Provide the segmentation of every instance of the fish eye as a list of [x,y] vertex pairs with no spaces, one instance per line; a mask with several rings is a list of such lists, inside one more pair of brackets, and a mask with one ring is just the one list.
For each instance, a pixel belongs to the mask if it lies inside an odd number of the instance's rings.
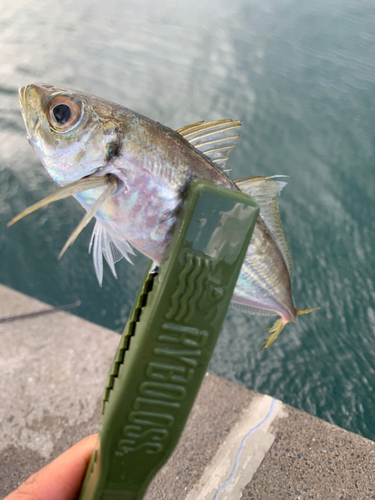
[[82,114],[82,106],[80,102],[67,96],[57,96],[50,101],[47,106],[47,117],[51,127],[58,132],[67,132],[76,126],[80,121]]
[[65,125],[69,120],[71,116],[71,111],[70,107],[66,104],[59,104],[53,108],[52,111],[55,121],[61,125]]

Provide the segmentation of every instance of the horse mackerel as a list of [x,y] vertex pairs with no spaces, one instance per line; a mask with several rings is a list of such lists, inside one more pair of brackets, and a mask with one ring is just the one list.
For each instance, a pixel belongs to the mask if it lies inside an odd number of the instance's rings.
[[260,205],[260,213],[232,298],[233,307],[253,314],[274,315],[280,316],[267,332],[271,333],[263,347],[268,347],[274,342],[284,326],[289,322],[294,322],[297,315],[310,312],[316,309],[299,310],[294,307],[291,292],[291,259],[279,217],[276,199],[285,185],[278,177],[255,177],[238,181],[231,180],[223,169],[231,149],[236,146],[240,121],[222,120],[207,123],[199,122],[175,131],[124,107],[82,92],[43,84],[31,84],[20,89],[19,96],[29,142],[50,175],[62,187],[50,196],[21,213],[11,223],[51,201],[73,195],[88,212],[63,249],[70,245],[93,216],[97,218],[90,244],[96,273],[100,284],[103,278],[103,256],[116,277],[115,262],[122,257],[129,259],[133,247],[153,260],[156,265],[163,259],[186,192],[193,178],[200,178],[231,189],[240,190],[252,196]]

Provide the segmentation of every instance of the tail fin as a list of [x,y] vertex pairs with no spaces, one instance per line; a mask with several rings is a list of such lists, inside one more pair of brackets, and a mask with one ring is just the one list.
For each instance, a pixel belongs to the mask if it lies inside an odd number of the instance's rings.
[[[262,347],[262,349],[266,349],[266,348],[270,347],[277,338],[284,327],[288,322],[286,319],[285,321],[282,317],[275,321],[275,322],[267,331],[267,333],[271,333],[271,335],[265,339],[265,343]],[[315,311],[320,309],[322,307],[317,307],[312,309],[300,310],[296,309],[296,316],[298,315],[307,314]]]
[[296,309],[296,315],[300,315],[307,314],[318,310],[322,307],[317,307],[315,308],[303,310],[300,310]]
[[272,345],[279,335],[286,323],[283,319],[284,318],[279,318],[267,331],[267,333],[271,333],[271,335],[265,339],[265,343],[262,347],[262,349],[265,349]]

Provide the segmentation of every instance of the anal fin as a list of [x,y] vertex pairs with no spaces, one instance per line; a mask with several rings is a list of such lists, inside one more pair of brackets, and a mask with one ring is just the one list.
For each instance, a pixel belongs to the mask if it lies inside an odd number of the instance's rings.
[[252,306],[242,304],[235,302],[231,302],[230,307],[238,311],[253,315],[272,316],[274,316],[278,314],[277,312],[267,309],[260,308]]

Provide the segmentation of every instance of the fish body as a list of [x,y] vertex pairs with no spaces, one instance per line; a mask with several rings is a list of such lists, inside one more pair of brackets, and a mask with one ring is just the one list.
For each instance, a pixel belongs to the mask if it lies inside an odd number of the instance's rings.
[[[134,247],[157,263],[162,260],[183,199],[183,194],[192,178],[199,177],[225,187],[237,189],[233,181],[176,132],[126,108],[92,96],[45,85],[30,85],[20,90],[20,99],[31,145],[51,177],[62,186],[90,175],[114,174],[121,182],[118,190],[94,215],[108,230],[131,243]],[[53,132],[44,112],[49,101],[66,94],[80,101],[82,117],[71,133]],[[77,200],[88,210],[104,189],[98,188],[76,195]]]
[[162,261],[186,193],[193,178],[201,178],[230,189],[241,190],[253,196],[260,205],[260,214],[232,298],[233,305],[248,312],[271,315],[279,314],[280,318],[269,330],[272,334],[263,347],[268,347],[276,338],[285,324],[295,320],[296,315],[305,312],[294,308],[291,292],[291,260],[279,218],[275,198],[286,183],[268,178],[255,178],[233,182],[222,168],[229,152],[239,136],[233,134],[241,123],[225,120],[206,124],[200,122],[176,131],[119,105],[80,92],[42,84],[32,84],[20,89],[19,96],[29,142],[52,178],[62,186],[78,185],[85,179],[110,176],[116,179],[116,185],[107,193],[105,185],[76,193],[75,197],[88,212],[92,211],[97,220],[90,245],[93,249],[94,264],[100,284],[103,276],[103,255],[115,274],[114,264],[119,256],[127,257],[134,247],[158,264]]

